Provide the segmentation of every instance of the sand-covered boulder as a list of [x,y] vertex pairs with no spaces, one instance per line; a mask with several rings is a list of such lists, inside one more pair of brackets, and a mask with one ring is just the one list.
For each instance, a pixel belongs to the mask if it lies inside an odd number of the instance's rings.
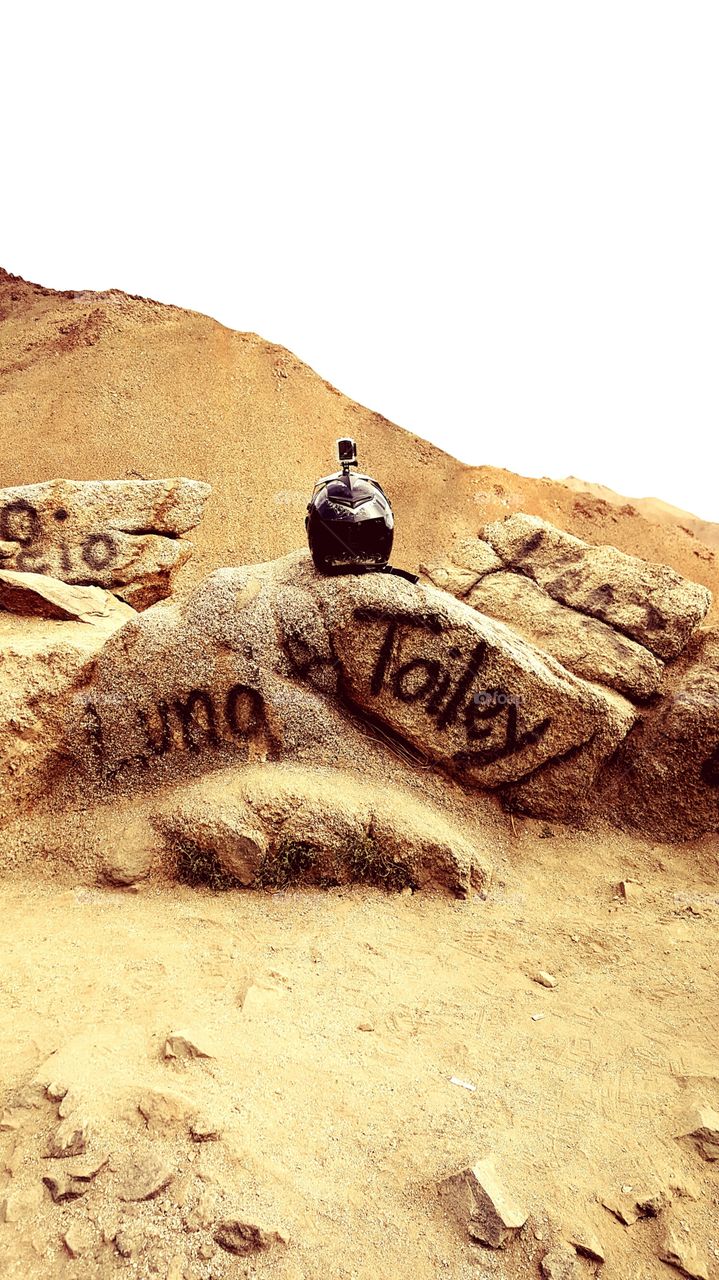
[[497,789],[573,752],[578,793],[588,791],[605,754],[612,752],[634,720],[632,707],[581,680],[516,633],[433,588],[381,574],[321,578],[304,552],[267,565],[217,571],[182,605],[162,605],[128,623],[106,646],[95,664],[80,717],[74,723],[74,749],[88,770],[108,781],[184,752],[185,761],[222,750],[245,762],[308,756],[327,764],[356,759],[347,717],[375,724],[414,750],[425,763],[451,772],[472,788]]
[[503,571],[490,574],[481,579],[468,594],[467,602],[479,611],[507,623],[559,660],[566,668],[585,679],[605,685],[632,699],[645,700],[656,692],[662,680],[665,664],[645,647],[601,621],[560,603],[529,577],[516,573]]
[[166,794],[152,808],[152,823],[166,840],[168,860],[176,859],[174,870],[182,878],[231,883],[239,886],[281,888],[298,884],[329,885],[356,882],[372,884],[392,890],[437,887],[464,898],[471,887],[481,892],[489,885],[490,859],[477,841],[473,843],[451,822],[397,785],[366,782],[358,789],[353,774],[335,769],[265,763],[240,770],[219,770],[190,785]]
[[381,721],[429,759],[450,770],[472,785],[496,790],[572,753],[588,766],[582,786],[592,783],[597,762],[590,754],[600,740],[613,750],[635,719],[632,707],[579,679],[510,628],[427,586],[410,584],[379,574],[357,579],[321,580],[313,586],[329,631],[333,657],[341,675],[341,696],[365,714]]
[[610,545],[593,546],[534,516],[515,514],[505,520],[486,525],[482,533],[507,568],[524,574],[539,584],[549,595],[563,604],[599,619],[634,639],[661,658],[670,659],[678,655],[710,608],[712,595],[705,587],[684,578],[668,566],[649,562],[625,553]]
[[192,553],[192,545],[180,537],[199,523],[211,487],[200,481],[187,479],[78,481],[58,480],[0,490],[0,542],[14,549],[1,560],[4,568],[56,577],[68,583],[97,585],[113,590],[138,609],[169,595],[173,578]]
[[680,840],[719,829],[719,632],[711,631],[697,637],[681,673],[677,675],[665,696],[656,707],[645,712],[623,744],[607,777],[605,789],[610,812],[628,824],[657,838]]

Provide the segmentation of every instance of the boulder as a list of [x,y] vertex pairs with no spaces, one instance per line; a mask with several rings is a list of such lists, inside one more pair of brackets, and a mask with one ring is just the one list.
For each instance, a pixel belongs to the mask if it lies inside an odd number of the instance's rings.
[[211,487],[203,482],[186,479],[157,480],[68,481],[60,480],[0,490],[0,542],[14,544],[13,555],[3,557],[3,567],[22,572],[53,576],[69,583],[98,585],[112,590],[140,610],[169,594],[175,574],[191,554],[192,546],[179,538],[199,523]]
[[719,632],[708,632],[694,639],[684,670],[677,674],[659,705],[645,712],[622,744],[602,787],[609,810],[624,824],[660,840],[684,840],[719,829]]
[[81,622],[46,621],[36,617],[23,617],[0,610],[0,786],[3,796],[3,812],[0,818],[6,819],[17,804],[30,802],[64,777],[67,765],[64,749],[66,727],[76,714],[80,704],[74,700],[94,658],[109,636],[125,622],[124,607],[118,600],[117,607],[89,626]]
[[22,615],[96,624],[114,615],[120,624],[129,618],[135,616],[135,609],[102,588],[72,585],[47,575],[35,573],[23,573],[0,569],[0,609]]
[[488,1158],[479,1161],[473,1166],[451,1176],[440,1184],[440,1192],[451,1213],[466,1229],[471,1239],[492,1248],[503,1247],[526,1223],[528,1215],[508,1191],[497,1173],[493,1160]]
[[541,766],[564,759],[570,751],[588,763],[582,785],[590,786],[597,766],[596,752],[599,746],[615,747],[634,721],[633,709],[576,677],[502,623],[489,619],[434,588],[411,584],[378,574],[358,579],[323,580],[315,587],[341,677],[341,696],[365,715],[382,722],[428,759],[447,768],[472,785],[494,790],[532,774]]
[[490,880],[490,861],[483,847],[470,843],[456,826],[419,798],[390,782],[380,785],[365,780],[359,790],[352,775],[336,769],[275,764],[214,772],[211,776],[167,793],[153,811],[153,823],[166,839],[169,850],[195,860],[189,867],[180,862],[177,873],[204,879],[215,886],[230,885],[281,888],[298,883],[339,883],[359,881],[394,890],[406,887],[441,888],[463,898],[473,889],[485,892]]
[[580,677],[606,685],[631,699],[644,700],[656,693],[665,670],[662,661],[644,647],[607,624],[558,602],[533,580],[521,574],[505,571],[487,575],[468,593],[467,602],[480,612],[507,623]]
[[[559,816],[559,799],[570,808],[589,793],[599,768],[633,723],[636,711],[616,695],[580,679],[515,632],[436,589],[381,574],[321,578],[305,552],[266,565],[216,571],[181,605],[164,605],[131,620],[109,640],[94,665],[69,733],[69,748],[105,786],[120,776],[139,777],[160,761],[197,768],[224,755],[243,762],[300,758],[354,768],[370,751],[365,725],[378,745],[400,743],[423,767],[441,766],[471,787],[496,790],[532,778],[542,766],[555,766],[563,785],[531,784],[540,796],[550,796],[552,816]],[[234,829],[238,879],[250,876],[264,853],[254,825]]]
[[486,525],[482,533],[507,568],[522,573],[540,585],[546,593],[561,603],[600,620],[637,641],[660,658],[672,659],[680,653],[711,605],[711,594],[707,588],[687,580],[667,566],[648,562],[607,545],[595,547],[534,516],[516,513],[505,520]]

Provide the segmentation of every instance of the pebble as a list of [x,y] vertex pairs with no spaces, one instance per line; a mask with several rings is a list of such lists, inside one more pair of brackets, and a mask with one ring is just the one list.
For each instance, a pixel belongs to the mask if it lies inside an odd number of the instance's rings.
[[557,979],[553,975],[546,971],[539,971],[532,975],[534,981],[538,984],[548,989],[554,989],[557,985]]
[[93,1242],[92,1234],[88,1223],[74,1222],[68,1228],[62,1237],[63,1242],[71,1256],[75,1258],[90,1248]]
[[209,1043],[208,1039],[203,1032],[173,1031],[167,1036],[164,1047],[164,1058],[213,1058],[215,1054]]

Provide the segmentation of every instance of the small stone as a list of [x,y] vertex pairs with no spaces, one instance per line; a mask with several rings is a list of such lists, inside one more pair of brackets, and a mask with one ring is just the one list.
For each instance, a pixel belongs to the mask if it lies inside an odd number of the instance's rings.
[[82,1181],[76,1181],[62,1170],[54,1174],[44,1176],[42,1181],[49,1190],[54,1203],[62,1203],[78,1199],[88,1191],[88,1184]]
[[74,1222],[68,1228],[62,1237],[63,1242],[71,1256],[74,1258],[85,1252],[92,1246],[93,1240],[89,1225],[79,1222]]
[[635,1205],[641,1218],[652,1217],[657,1217],[670,1202],[671,1196],[667,1190],[661,1189],[652,1191],[641,1191],[635,1195]]
[[619,897],[629,903],[636,903],[642,898],[643,888],[638,882],[630,880],[620,880],[617,890]]
[[670,1189],[677,1197],[688,1199],[695,1201],[699,1200],[701,1196],[701,1189],[697,1181],[693,1178],[681,1174],[677,1174],[669,1182]]
[[44,1197],[42,1183],[35,1183],[26,1189],[11,1191],[0,1200],[0,1222],[7,1223],[15,1223],[36,1213],[42,1204]]
[[601,1204],[622,1223],[627,1226],[634,1224],[641,1215],[631,1194],[622,1192],[609,1193],[601,1199]]
[[150,823],[144,817],[135,817],[121,829],[113,832],[113,837],[103,851],[103,878],[110,884],[125,888],[137,888],[138,882],[144,880],[149,876],[153,862],[159,848],[160,841]]
[[64,1084],[55,1082],[52,1082],[46,1086],[46,1095],[50,1100],[58,1102],[62,1100],[68,1092],[68,1086]]
[[534,981],[538,984],[548,989],[554,989],[557,985],[557,979],[551,974],[546,971],[539,971],[532,976]]
[[139,1252],[141,1245],[141,1240],[139,1235],[135,1232],[126,1228],[122,1228],[115,1233],[114,1238],[115,1247],[118,1253],[122,1256],[128,1258]]
[[199,1244],[197,1252],[200,1258],[204,1260],[209,1260],[216,1254],[216,1246],[213,1241],[204,1241]]
[[13,1132],[17,1132],[21,1127],[26,1116],[24,1109],[14,1107],[5,1109],[0,1116],[0,1131]]
[[185,1230],[190,1233],[194,1233],[200,1230],[203,1224],[200,1216],[196,1210],[189,1210],[183,1217],[183,1223]]
[[472,1167],[448,1178],[440,1186],[440,1192],[447,1199],[454,1214],[466,1227],[471,1239],[494,1248],[503,1247],[524,1225],[527,1220],[528,1213],[516,1204],[502,1183],[491,1158],[480,1160]]
[[567,1236],[568,1242],[573,1246],[577,1253],[600,1264],[604,1264],[605,1258],[604,1248],[599,1238],[588,1225],[579,1225],[568,1231]]
[[94,1156],[89,1155],[83,1160],[68,1167],[67,1172],[70,1177],[84,1181],[88,1181],[94,1178],[102,1169],[106,1167],[109,1161],[109,1154],[99,1154]]
[[64,1158],[85,1153],[88,1141],[88,1126],[87,1121],[75,1112],[61,1121],[51,1135],[47,1145],[46,1154],[47,1158]]
[[668,1224],[658,1254],[659,1258],[693,1280],[708,1280],[709,1275],[707,1258],[699,1254],[689,1237],[678,1230],[675,1224]]
[[198,1142],[219,1141],[222,1135],[222,1124],[218,1121],[206,1115],[197,1115],[190,1125],[190,1136],[194,1142]]
[[174,1169],[158,1157],[151,1155],[143,1159],[138,1159],[126,1169],[120,1183],[118,1194],[120,1199],[127,1202],[145,1201],[155,1197],[168,1186],[174,1176]]
[[287,1238],[274,1230],[269,1231],[257,1225],[234,1219],[220,1222],[214,1234],[214,1241],[228,1252],[242,1256],[267,1250],[277,1244],[287,1244]]
[[546,1280],[579,1280],[582,1276],[582,1268],[574,1249],[565,1244],[561,1243],[545,1254],[541,1261],[541,1271]]
[[168,1089],[148,1089],[141,1096],[138,1102],[138,1109],[145,1120],[149,1131],[158,1133],[170,1127],[184,1126],[194,1114],[196,1107],[192,1100],[178,1092]]
[[531,1015],[532,1020],[536,1022],[545,1019],[545,1014],[541,1012],[538,1012]]
[[176,1031],[169,1034],[165,1042],[164,1051],[165,1058],[213,1058],[215,1054],[203,1033],[198,1033],[186,1031]]
[[719,1113],[708,1106],[701,1105],[692,1107],[685,1115],[679,1131],[674,1135],[678,1138],[686,1138],[691,1139],[704,1159],[711,1161],[719,1159]]
[[370,1032],[374,1031],[374,1025],[368,1022],[364,1022],[359,1024],[358,1025],[358,1030],[364,1032]]

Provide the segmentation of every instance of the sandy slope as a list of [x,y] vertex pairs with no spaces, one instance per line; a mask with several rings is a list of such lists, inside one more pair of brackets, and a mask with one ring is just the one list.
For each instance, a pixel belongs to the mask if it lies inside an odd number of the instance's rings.
[[185,475],[208,481],[216,488],[196,537],[197,555],[185,571],[188,581],[219,565],[270,559],[303,544],[305,506],[315,479],[333,468],[335,438],[345,433],[359,438],[362,464],[382,480],[394,504],[397,520],[395,563],[413,568],[421,559],[436,558],[454,537],[475,534],[482,523],[519,509],[542,516],[580,536],[667,563],[717,592],[719,577],[714,551],[676,525],[648,519],[630,504],[620,507],[554,481],[526,479],[492,467],[469,467],[344,396],[289,352],[252,334],[235,333],[204,316],[115,292],[60,294],[0,273],[0,487],[62,476],[72,478]]

